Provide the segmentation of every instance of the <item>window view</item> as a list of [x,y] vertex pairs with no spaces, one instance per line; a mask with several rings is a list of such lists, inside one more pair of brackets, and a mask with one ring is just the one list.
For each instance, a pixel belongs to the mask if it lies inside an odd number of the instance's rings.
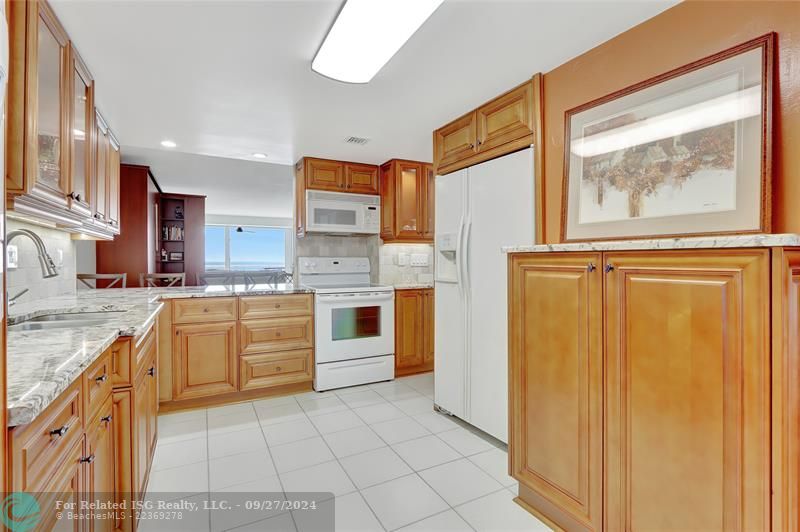
[[210,226],[205,227],[205,271],[223,270],[234,271],[254,271],[268,269],[284,269],[287,263],[286,250],[287,229],[278,228],[223,226]]

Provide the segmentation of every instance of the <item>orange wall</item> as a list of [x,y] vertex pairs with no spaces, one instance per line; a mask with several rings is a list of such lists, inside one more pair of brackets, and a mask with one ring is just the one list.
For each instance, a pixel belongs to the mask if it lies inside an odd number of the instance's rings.
[[716,1],[702,2],[690,0],[682,3],[627,31],[544,75],[544,180],[545,196],[544,217],[546,242],[551,243],[560,241],[561,191],[563,175],[564,141],[564,112],[571,108],[772,31],[777,32],[777,55],[775,64],[773,162],[773,232],[800,232],[800,1],[771,2],[761,1]]

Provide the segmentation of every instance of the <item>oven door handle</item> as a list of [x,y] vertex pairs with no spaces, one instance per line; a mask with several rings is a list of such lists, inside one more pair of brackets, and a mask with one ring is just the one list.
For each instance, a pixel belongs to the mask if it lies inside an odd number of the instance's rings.
[[320,302],[332,303],[347,302],[371,302],[388,301],[392,300],[394,296],[394,292],[388,292],[376,294],[372,293],[356,294],[351,295],[319,294],[317,297]]

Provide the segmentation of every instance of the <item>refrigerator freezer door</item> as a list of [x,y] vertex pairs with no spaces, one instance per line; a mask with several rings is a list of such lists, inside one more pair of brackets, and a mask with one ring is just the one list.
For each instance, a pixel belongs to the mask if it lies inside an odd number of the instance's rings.
[[501,246],[534,243],[534,177],[532,148],[469,168],[469,226],[466,248],[470,301],[470,356],[467,362],[468,382],[467,405],[468,417],[467,421],[504,442],[508,442],[507,283],[507,255],[501,252]]
[[467,169],[436,178],[435,243],[435,258],[436,266],[434,310],[435,317],[434,354],[435,362],[434,379],[435,383],[434,400],[436,405],[462,418],[465,414],[466,309],[464,299],[464,287],[459,284],[461,276],[459,266],[467,184]]

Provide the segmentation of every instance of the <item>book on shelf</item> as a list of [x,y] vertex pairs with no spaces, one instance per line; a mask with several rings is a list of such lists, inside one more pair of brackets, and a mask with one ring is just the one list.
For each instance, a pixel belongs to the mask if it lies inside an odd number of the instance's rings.
[[185,232],[183,227],[176,225],[163,225],[162,228],[162,240],[180,241],[184,241]]

